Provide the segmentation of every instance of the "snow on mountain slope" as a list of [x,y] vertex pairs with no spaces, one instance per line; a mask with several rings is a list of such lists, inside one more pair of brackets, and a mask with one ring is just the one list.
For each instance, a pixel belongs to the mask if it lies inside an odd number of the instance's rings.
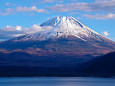
[[[99,34],[81,23],[74,18],[72,17],[67,17],[63,16],[61,17],[56,17],[52,19],[48,20],[48,21],[40,25],[40,31],[32,34],[26,34],[7,41],[5,41],[2,43],[0,43],[0,48],[2,49],[11,50],[24,49],[28,51],[26,52],[30,52],[34,51],[35,53],[40,53],[44,55],[44,52],[56,53],[69,53],[70,55],[77,54],[81,54],[101,55],[107,53],[108,53],[115,50],[115,42],[112,41],[107,38],[104,37]],[[39,48],[39,52],[38,51]]]
[[18,37],[12,40],[17,41],[28,41],[32,40],[30,41],[34,40],[33,41],[37,40],[42,41],[50,39],[56,39],[60,37],[65,37],[67,38],[69,36],[74,36],[81,39],[81,40],[88,41],[85,39],[90,37],[101,41],[102,40],[102,36],[96,32],[84,25],[75,19],[76,18],[63,16],[59,16],[54,18],[53,18],[44,23],[40,25],[42,27],[42,31],[34,33],[35,34],[29,34]]

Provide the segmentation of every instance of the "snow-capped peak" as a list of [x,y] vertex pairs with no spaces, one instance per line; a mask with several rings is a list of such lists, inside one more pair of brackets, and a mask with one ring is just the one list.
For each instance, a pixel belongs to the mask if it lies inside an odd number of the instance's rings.
[[37,40],[41,41],[49,39],[55,39],[61,37],[62,37],[65,36],[63,37],[73,36],[81,39],[85,41],[88,41],[84,38],[88,37],[87,38],[89,37],[97,39],[100,39],[100,34],[99,34],[91,29],[84,25],[74,18],[73,17],[59,16],[57,17],[55,17],[51,19],[40,25],[42,27],[42,31],[32,34],[30,34],[19,37],[16,38],[15,41],[24,41],[33,40]]
[[70,27],[71,28],[75,26],[79,27],[83,27],[83,25],[78,21],[74,18],[73,17],[59,16],[57,17],[55,17],[40,25],[41,26],[50,26],[54,27],[63,28]]

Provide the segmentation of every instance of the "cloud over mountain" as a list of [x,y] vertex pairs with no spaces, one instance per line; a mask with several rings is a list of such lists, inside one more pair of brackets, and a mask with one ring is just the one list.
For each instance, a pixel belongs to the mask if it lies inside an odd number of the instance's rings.
[[21,26],[13,26],[15,27],[7,25],[6,27],[0,28],[0,39],[5,40],[13,38],[19,36],[26,34],[30,34],[35,33],[41,31],[50,30],[54,27],[48,26],[41,27],[40,25],[35,24],[33,25],[28,28],[24,28]]
[[105,31],[103,32],[104,36],[108,36],[109,35],[108,31]]

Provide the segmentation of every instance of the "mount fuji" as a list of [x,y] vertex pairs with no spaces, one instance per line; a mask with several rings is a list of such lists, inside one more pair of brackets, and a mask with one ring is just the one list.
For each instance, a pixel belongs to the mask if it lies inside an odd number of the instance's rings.
[[70,55],[75,54],[81,54],[86,55],[84,54],[96,55],[100,55],[111,52],[111,51],[115,51],[115,42],[114,42],[109,39],[102,36],[98,33],[94,31],[88,27],[81,23],[79,21],[72,17],[60,16],[59,16],[51,19],[40,25],[40,27],[42,27],[41,31],[31,34],[26,34],[4,42],[0,43],[0,48],[2,49],[14,51],[14,50],[17,51],[19,50],[31,53],[35,53],[39,54],[48,53],[48,54],[55,53],[61,53]]
[[50,20],[49,20],[46,22],[40,25],[40,26],[46,28],[42,30],[44,31],[42,31],[32,34],[30,34],[18,37],[12,40],[17,41],[39,41],[37,40],[42,41],[44,41],[50,39],[57,39],[61,37],[68,38],[68,36],[73,36],[80,39],[84,41],[89,41],[85,38],[93,38],[97,40],[102,41],[104,40],[104,37],[103,37],[99,34],[86,26],[81,23],[74,18],[72,17],[62,17],[64,16],[60,17],[60,16],[54,18]]

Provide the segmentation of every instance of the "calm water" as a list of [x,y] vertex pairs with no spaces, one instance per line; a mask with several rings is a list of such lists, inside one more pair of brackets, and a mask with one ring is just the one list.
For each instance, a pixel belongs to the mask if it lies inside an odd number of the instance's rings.
[[71,78],[73,77],[62,77],[64,78],[60,77],[62,78],[58,77],[42,77],[44,78],[40,77],[35,77],[31,78],[0,78],[0,86],[115,86],[115,79],[109,78],[91,78],[77,77]]

